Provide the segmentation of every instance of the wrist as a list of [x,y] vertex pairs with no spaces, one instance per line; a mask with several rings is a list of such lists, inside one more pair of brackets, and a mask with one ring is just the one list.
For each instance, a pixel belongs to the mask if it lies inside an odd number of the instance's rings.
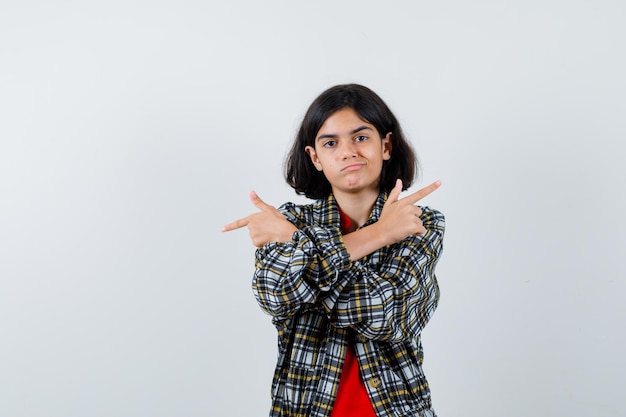
[[281,232],[278,240],[276,241],[283,242],[288,242],[292,240],[293,240],[293,236],[296,231],[298,230],[293,224],[289,223],[289,227],[285,227]]
[[373,244],[377,249],[379,249],[392,243],[387,229],[382,223],[376,222],[363,229],[368,229],[368,238]]

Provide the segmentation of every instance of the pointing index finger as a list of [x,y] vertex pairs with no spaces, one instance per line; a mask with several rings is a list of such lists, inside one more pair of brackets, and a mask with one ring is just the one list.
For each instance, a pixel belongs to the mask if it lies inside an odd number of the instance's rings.
[[421,189],[416,192],[405,197],[403,199],[413,204],[414,204],[425,197],[430,194],[438,188],[440,187],[442,181],[438,180],[433,183]]
[[221,231],[224,232],[235,230],[246,226],[249,222],[248,218],[247,217],[235,221],[226,225],[222,227]]

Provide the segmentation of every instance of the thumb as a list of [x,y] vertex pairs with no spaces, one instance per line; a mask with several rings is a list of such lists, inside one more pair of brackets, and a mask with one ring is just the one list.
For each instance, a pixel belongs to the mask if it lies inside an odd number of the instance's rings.
[[401,179],[397,179],[394,187],[390,192],[387,200],[385,204],[391,204],[397,201],[399,197],[402,190],[402,183]]
[[250,199],[253,204],[259,209],[262,211],[266,210],[269,206],[257,195],[255,191],[251,191],[250,194]]

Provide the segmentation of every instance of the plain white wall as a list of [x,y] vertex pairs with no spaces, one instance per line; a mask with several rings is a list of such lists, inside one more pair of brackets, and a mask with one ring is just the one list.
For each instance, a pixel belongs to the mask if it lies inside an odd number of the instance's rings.
[[268,202],[301,201],[284,183],[281,172],[283,158],[307,106],[325,87],[344,82],[360,82],[376,90],[396,113],[421,157],[423,177],[412,189],[439,178],[444,186],[424,202],[447,214],[446,250],[437,270],[442,292],[440,307],[424,333],[427,375],[440,416],[623,416],[626,412],[623,401],[625,297],[624,149],[626,104],[626,7],[622,1],[316,1],[148,1],[23,1],[0,4],[0,417],[260,416],[268,413],[270,384],[276,353],[274,328],[252,297],[253,248],[245,231],[222,234],[219,227],[254,210],[246,197],[253,188]]

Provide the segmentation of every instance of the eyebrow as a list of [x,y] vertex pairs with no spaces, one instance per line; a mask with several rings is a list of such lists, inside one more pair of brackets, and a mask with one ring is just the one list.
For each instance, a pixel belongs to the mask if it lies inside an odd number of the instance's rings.
[[[359,132],[363,130],[374,130],[369,127],[364,125],[359,127],[358,127],[349,132],[350,135],[352,135]],[[324,139],[331,138],[336,138],[339,136],[336,134],[323,134],[316,138],[317,141]]]

